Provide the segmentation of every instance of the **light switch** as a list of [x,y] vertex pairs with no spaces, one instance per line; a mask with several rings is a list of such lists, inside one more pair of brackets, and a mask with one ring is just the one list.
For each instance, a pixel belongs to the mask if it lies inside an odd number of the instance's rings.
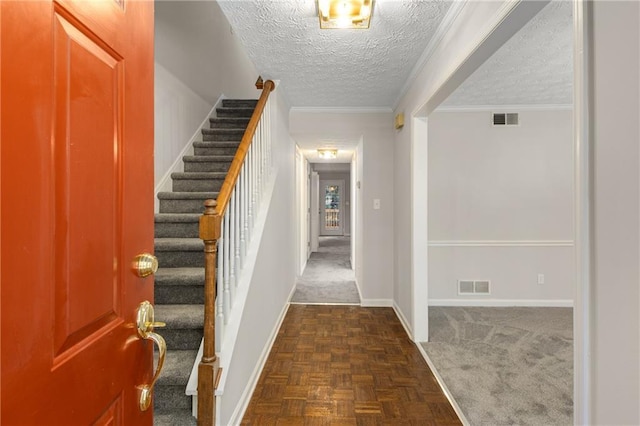
[[380,199],[374,199],[373,202],[373,207],[375,210],[379,210],[380,208]]

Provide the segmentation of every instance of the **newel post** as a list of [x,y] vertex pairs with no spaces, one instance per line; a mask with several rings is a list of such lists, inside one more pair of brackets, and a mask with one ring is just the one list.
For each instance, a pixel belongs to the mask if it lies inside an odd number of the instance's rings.
[[199,228],[199,235],[204,243],[205,267],[205,288],[204,333],[203,356],[198,367],[198,426],[213,426],[215,422],[215,392],[220,374],[219,360],[215,353],[215,315],[217,242],[220,237],[221,223],[221,216],[216,213],[216,201],[209,199],[204,202],[205,208],[204,214],[200,217]]

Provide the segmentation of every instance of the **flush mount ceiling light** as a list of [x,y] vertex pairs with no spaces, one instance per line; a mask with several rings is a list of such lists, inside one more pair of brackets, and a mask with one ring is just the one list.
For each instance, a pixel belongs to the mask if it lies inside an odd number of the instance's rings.
[[321,29],[368,29],[373,7],[373,0],[316,0],[317,3]]
[[317,151],[320,159],[333,159],[337,158],[337,150],[333,149],[318,149]]

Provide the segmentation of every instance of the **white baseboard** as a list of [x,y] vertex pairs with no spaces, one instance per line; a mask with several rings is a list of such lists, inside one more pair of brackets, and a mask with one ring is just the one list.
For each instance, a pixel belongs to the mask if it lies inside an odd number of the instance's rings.
[[546,300],[524,299],[448,299],[428,299],[428,306],[458,306],[462,307],[467,306],[490,307],[573,307],[574,303],[573,300]]
[[277,336],[279,330],[285,317],[289,307],[289,303],[286,303],[281,312],[275,326],[272,330],[255,367],[243,392],[229,420],[229,424],[238,425],[240,424],[256,387],[259,378],[270,353]]
[[[363,301],[361,290],[358,282],[357,277],[354,279],[356,287],[358,294],[360,302],[361,300],[361,306],[362,304],[362,299]],[[355,274],[355,268],[354,270],[354,276]]]
[[180,153],[177,156],[174,162],[164,175],[162,177],[154,189],[154,212],[159,213],[159,201],[157,196],[159,192],[168,192],[172,191],[172,181],[171,177],[172,173],[184,172],[184,165],[182,160],[185,155],[193,155],[194,151],[193,146],[193,142],[201,140],[202,135],[201,131],[207,124],[210,118],[214,116],[216,110],[221,104],[225,96],[221,95],[200,125],[195,131],[191,138],[187,141]]
[[463,424],[463,425],[468,426],[470,425],[470,423],[453,397],[453,396],[447,387],[444,381],[432,362],[428,356],[426,352],[420,343],[415,343],[418,349],[427,363],[430,369],[434,375],[441,389],[445,395]]
[[393,307],[393,300],[391,299],[361,299],[361,306],[364,307]]
[[293,296],[295,292],[296,288],[296,282],[294,282],[289,294],[286,300],[287,300],[288,303],[290,303]]
[[413,335],[413,332],[408,321],[399,307],[395,301],[393,303],[393,308],[396,314],[410,339],[415,342]]

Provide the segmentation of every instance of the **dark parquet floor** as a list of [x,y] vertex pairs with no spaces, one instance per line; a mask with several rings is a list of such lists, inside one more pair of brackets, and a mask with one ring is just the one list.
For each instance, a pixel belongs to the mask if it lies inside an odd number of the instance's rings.
[[392,308],[365,308],[354,306],[331,306],[291,305],[287,313],[243,419],[242,425],[457,425],[461,423],[416,346],[407,335]]

